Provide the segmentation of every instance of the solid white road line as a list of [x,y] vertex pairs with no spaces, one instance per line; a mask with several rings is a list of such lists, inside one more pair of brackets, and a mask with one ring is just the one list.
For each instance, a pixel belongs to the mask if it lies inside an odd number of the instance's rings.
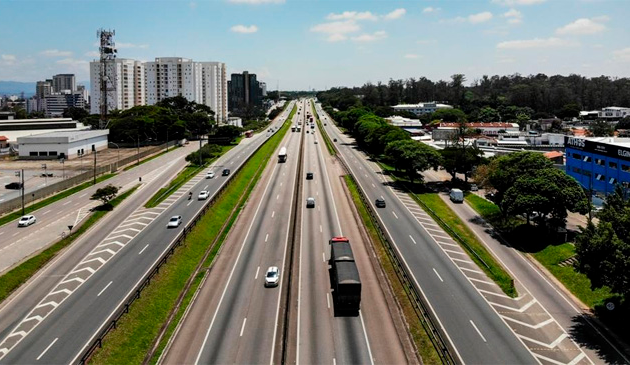
[[256,272],[255,276],[255,280],[257,280],[260,268],[260,266],[258,266]]
[[242,337],[246,322],[247,318],[244,318],[244,319],[240,333],[240,337]]
[[83,194],[77,198],[82,198],[86,196],[88,194],[86,193],[84,194]]
[[110,281],[97,295],[97,297],[101,295],[112,283],[112,281]]
[[322,253],[323,262],[326,262],[325,256],[325,252]]
[[265,238],[265,242],[269,241],[268,240],[269,234],[266,234]]
[[330,300],[329,293],[326,293],[327,305],[328,309],[330,309]]
[[487,341],[480,331],[471,319],[470,321],[471,325],[472,325],[484,342],[488,342]]
[[372,183],[373,184],[371,184],[373,188],[377,187]]
[[58,338],[55,338],[51,343],[36,359],[38,361],[53,345],[57,342]]
[[13,234],[12,237],[16,236],[16,235],[20,233],[18,232],[17,232]]
[[323,231],[322,225],[319,226],[320,230],[320,233],[324,232]]
[[191,198],[191,201],[186,205],[188,206],[192,204],[193,200]]
[[142,250],[140,250],[138,254],[140,254],[138,255],[142,254],[149,245],[148,243]]
[[276,198],[277,201],[279,198],[279,193]]
[[441,282],[445,282],[443,280],[435,268],[433,268],[434,273],[435,273]]
[[417,244],[413,237],[410,235],[409,236],[410,238],[414,244]]

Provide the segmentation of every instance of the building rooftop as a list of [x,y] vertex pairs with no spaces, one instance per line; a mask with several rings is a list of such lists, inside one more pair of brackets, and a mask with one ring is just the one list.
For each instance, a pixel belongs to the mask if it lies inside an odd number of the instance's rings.
[[[520,126],[516,123],[488,123],[475,122],[471,123],[466,123],[466,126],[472,128],[517,128]],[[440,128],[445,127],[450,128],[454,128],[459,127],[459,123],[442,122],[439,126]]]
[[395,108],[420,108],[425,106],[425,104],[430,104],[434,105],[439,108],[451,108],[452,106],[446,104],[442,104],[434,102],[420,102],[416,104],[399,104],[392,107]]
[[590,141],[609,144],[624,147],[630,147],[630,138],[610,137],[587,137],[585,139]]
[[103,130],[84,130],[64,131],[60,131],[50,132],[27,136],[21,137],[18,138],[18,143],[32,143],[38,140],[50,138],[59,139],[64,140],[65,138],[67,142],[86,139],[109,134],[109,129]]

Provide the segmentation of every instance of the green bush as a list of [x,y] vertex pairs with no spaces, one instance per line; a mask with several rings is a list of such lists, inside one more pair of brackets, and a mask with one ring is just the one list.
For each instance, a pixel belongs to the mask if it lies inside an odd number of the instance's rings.
[[[205,144],[201,149],[201,156],[204,163],[217,157],[221,155],[222,150],[221,146],[214,144]],[[199,160],[199,156],[200,150],[193,152],[186,156],[185,160],[190,163],[194,164],[198,164]]]

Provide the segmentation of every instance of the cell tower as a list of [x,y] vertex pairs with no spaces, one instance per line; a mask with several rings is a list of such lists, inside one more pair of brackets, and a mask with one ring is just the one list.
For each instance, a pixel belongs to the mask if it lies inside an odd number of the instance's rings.
[[101,93],[100,116],[99,129],[106,129],[108,125],[108,120],[107,116],[108,112],[108,93],[115,90],[114,86],[115,84],[106,71],[107,65],[112,63],[113,60],[115,60],[117,51],[115,47],[115,43],[113,37],[115,34],[115,30],[105,30],[101,28],[97,32],[97,37],[100,41],[100,45],[99,49],[100,55],[100,87]]

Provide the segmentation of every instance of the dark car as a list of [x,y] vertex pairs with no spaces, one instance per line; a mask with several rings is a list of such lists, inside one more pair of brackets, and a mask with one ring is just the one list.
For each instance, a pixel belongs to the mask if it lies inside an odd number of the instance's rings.
[[230,173],[230,169],[223,169],[222,174],[222,176],[228,176]]
[[312,180],[314,176],[312,172],[307,172],[306,175],[306,179],[308,180]]
[[5,185],[5,188],[8,189],[13,189],[15,190],[20,189],[22,188],[22,184],[17,182],[12,182],[10,183]]
[[381,198],[377,198],[375,202],[376,207],[380,208],[384,208],[386,207],[386,203],[384,199]]
[[335,138],[334,137],[333,142],[337,142],[337,139]]

